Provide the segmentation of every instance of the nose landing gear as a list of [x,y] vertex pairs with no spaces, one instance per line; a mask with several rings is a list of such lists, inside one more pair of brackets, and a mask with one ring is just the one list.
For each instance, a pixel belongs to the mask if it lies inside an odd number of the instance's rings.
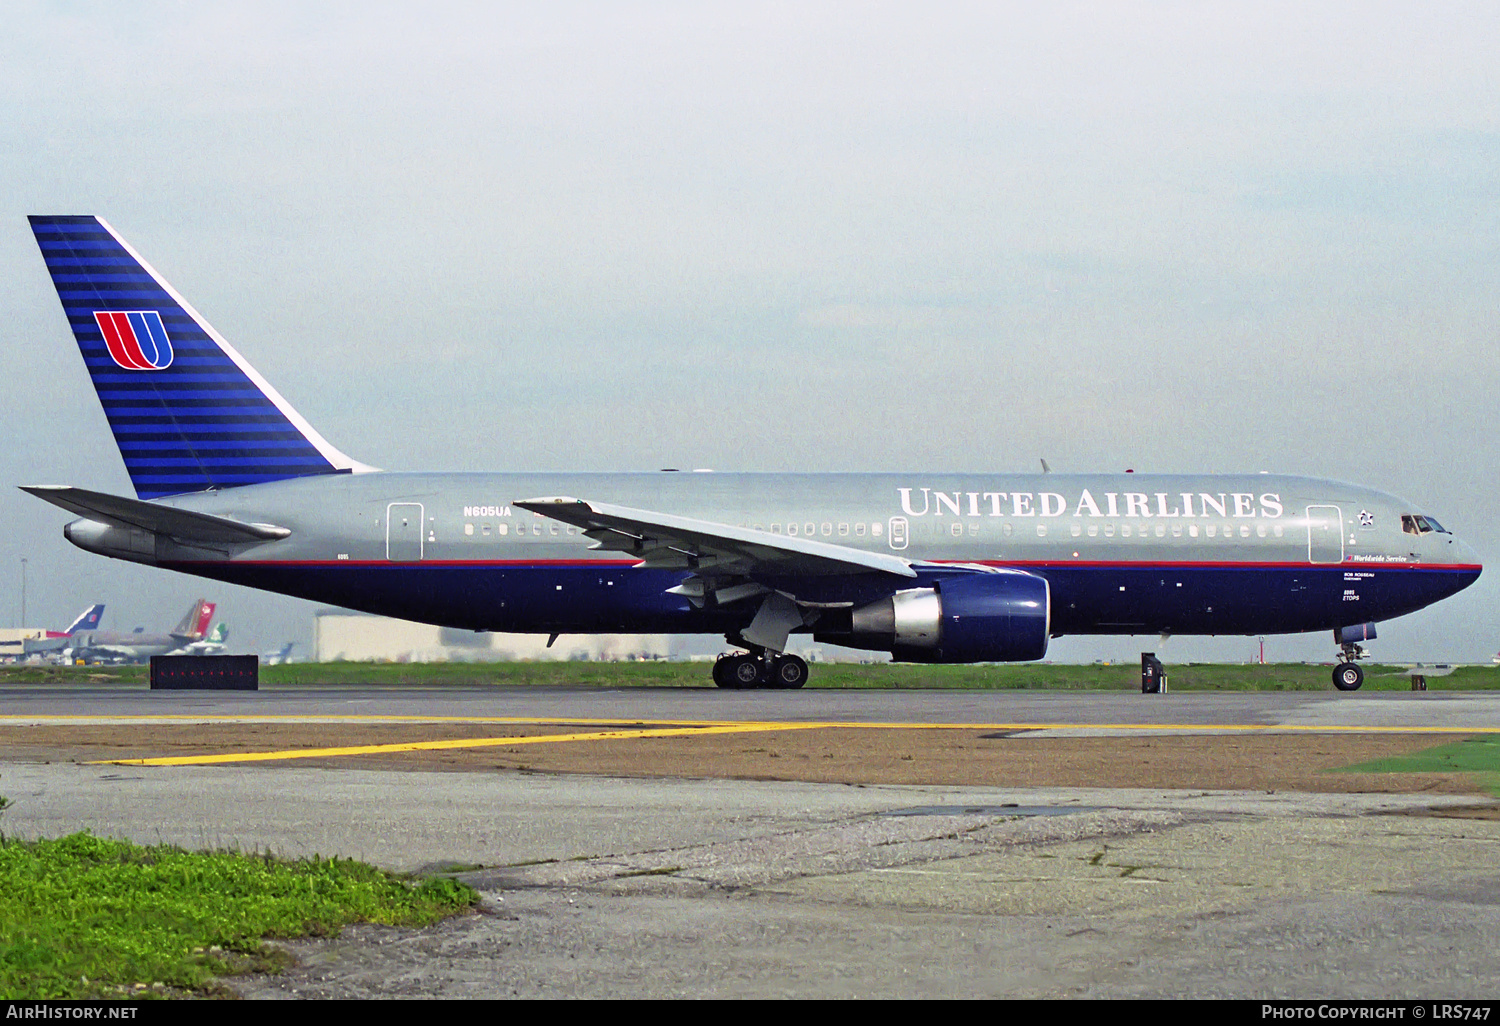
[[1340,648],[1339,661],[1332,674],[1335,688],[1341,691],[1355,691],[1361,687],[1365,676],[1355,661],[1367,655],[1359,642],[1376,639],[1376,623],[1370,622],[1334,629],[1334,637]]
[[1338,663],[1333,672],[1333,681],[1335,688],[1341,691],[1356,691],[1362,686],[1364,676],[1362,669],[1355,663],[1351,661]]
[[732,689],[798,689],[804,686],[809,676],[807,663],[797,656],[773,653],[765,650],[754,653],[737,652],[721,655],[715,662],[712,673],[713,681],[718,687]]
[[1334,668],[1332,677],[1335,688],[1341,691],[1356,691],[1363,685],[1364,673],[1354,660],[1366,657],[1363,647],[1356,642],[1346,640],[1341,642],[1340,651],[1340,660]]

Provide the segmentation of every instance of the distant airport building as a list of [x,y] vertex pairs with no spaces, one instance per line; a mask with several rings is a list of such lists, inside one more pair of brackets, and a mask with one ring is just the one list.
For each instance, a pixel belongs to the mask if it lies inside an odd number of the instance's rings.
[[611,661],[668,658],[671,640],[665,635],[561,635],[549,649],[547,635],[480,633],[339,610],[319,610],[314,617],[314,657],[318,662],[345,661],[445,662],[594,660]]
[[39,639],[46,635],[46,630],[42,628],[0,628],[0,659],[15,660],[24,656],[24,641]]

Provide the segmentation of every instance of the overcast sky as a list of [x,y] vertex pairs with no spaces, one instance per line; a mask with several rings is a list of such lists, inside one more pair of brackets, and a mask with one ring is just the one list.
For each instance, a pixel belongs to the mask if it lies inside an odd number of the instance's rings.
[[[29,625],[61,626],[92,600],[109,602],[106,627],[168,627],[200,593],[216,599],[244,651],[311,639],[311,605],[88,556],[60,538],[67,516],[10,486],[60,482],[132,494],[24,217],[30,212],[103,215],[334,444],[367,464],[409,470],[1033,470],[1044,456],[1055,470],[1280,471],[1349,479],[1408,497],[1500,563],[1500,451],[1494,442],[1500,371],[1500,8],[1493,4],[1259,3],[941,4],[305,4],[23,3],[9,8],[0,48],[1,293],[9,371],[0,464],[0,620],[16,623],[24,556]],[[1401,660],[1487,660],[1500,644],[1500,564],[1475,586],[1433,609],[1382,626],[1376,655]],[[1054,658],[1129,658],[1156,639],[1060,640]],[[1254,639],[1172,640],[1163,655],[1250,658]],[[1330,658],[1333,643],[1323,634],[1268,642],[1269,658]]]

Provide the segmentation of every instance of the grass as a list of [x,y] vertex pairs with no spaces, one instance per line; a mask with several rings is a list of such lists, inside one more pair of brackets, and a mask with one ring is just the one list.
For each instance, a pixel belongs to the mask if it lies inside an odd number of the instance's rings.
[[222,993],[215,979],[228,973],[277,968],[279,955],[263,939],[334,935],[354,921],[423,926],[471,906],[477,895],[467,886],[443,877],[414,882],[355,861],[339,859],[288,861],[229,852],[194,853],[168,846],[144,847],[81,833],[59,839],[30,842],[0,838],[0,999],[77,999]]
[[1441,745],[1413,753],[1341,767],[1332,772],[1389,773],[1467,773],[1476,775],[1478,783],[1493,796],[1500,797],[1500,739],[1492,736],[1481,736]]
[[1383,773],[1406,772],[1475,772],[1500,774],[1500,737],[1475,737],[1409,754],[1342,767],[1339,772],[1366,772]]
[[[626,663],[572,662],[468,663],[306,663],[261,667],[262,687],[334,686],[347,684],[418,687],[498,687],[524,685],[583,687],[711,687],[708,663],[660,662]],[[1136,665],[1061,665],[1044,663],[940,666],[829,663],[814,665],[809,688],[839,689],[1138,690],[1140,673]],[[1166,666],[1170,691],[1331,691],[1331,665],[1287,664],[1183,664]],[[145,666],[70,667],[0,666],[0,686],[33,684],[102,685],[146,685],[149,676]],[[1500,666],[1457,666],[1450,675],[1427,678],[1430,691],[1500,689]],[[1403,667],[1365,663],[1365,691],[1408,691],[1411,685]]]

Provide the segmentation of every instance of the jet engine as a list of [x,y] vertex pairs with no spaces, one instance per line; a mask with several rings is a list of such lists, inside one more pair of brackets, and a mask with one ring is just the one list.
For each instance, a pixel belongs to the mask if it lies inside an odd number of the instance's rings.
[[1050,594],[1046,579],[1016,569],[943,578],[932,586],[904,590],[851,611],[847,634],[840,625],[815,632],[816,641],[866,649],[890,651],[897,661],[943,663],[1038,660],[1046,654],[1050,633]]

